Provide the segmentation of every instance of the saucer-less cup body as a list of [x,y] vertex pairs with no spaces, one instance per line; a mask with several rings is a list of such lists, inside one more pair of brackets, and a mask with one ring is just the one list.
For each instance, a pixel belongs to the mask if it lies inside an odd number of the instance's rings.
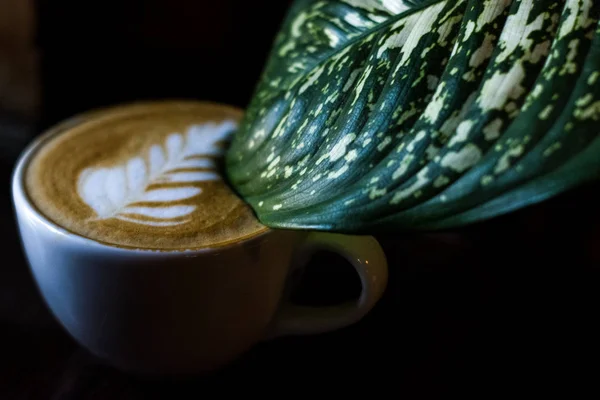
[[[90,240],[67,231],[45,218],[30,201],[24,188],[24,171],[32,155],[44,140],[43,136],[26,149],[17,164],[12,181],[13,200],[23,247],[35,281],[50,311],[75,340],[94,354],[122,369],[145,373],[170,373],[207,371],[222,367],[262,340],[280,335],[317,333],[337,329],[358,321],[370,310],[383,293],[387,280],[387,265],[381,248],[372,237],[276,230],[272,230],[251,239],[227,246],[190,251],[170,251],[166,252],[120,248]],[[304,263],[310,253],[321,248],[341,253],[356,268],[363,285],[362,294],[356,302],[329,308],[309,308],[292,306],[285,301],[290,273]]]

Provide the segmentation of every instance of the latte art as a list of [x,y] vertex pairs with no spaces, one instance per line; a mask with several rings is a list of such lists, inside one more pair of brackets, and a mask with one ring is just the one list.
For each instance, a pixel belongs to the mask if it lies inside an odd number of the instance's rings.
[[241,112],[234,108],[202,102],[183,101],[146,103],[117,107],[82,116],[47,135],[27,167],[25,181],[28,196],[41,213],[53,222],[70,231],[91,239],[116,246],[165,250],[190,249],[224,245],[254,236],[267,230],[257,220],[251,210],[227,185],[219,168],[227,144],[241,117]]
[[164,145],[153,145],[145,158],[137,156],[129,160],[125,164],[111,168],[87,168],[81,174],[78,181],[78,194],[96,213],[99,219],[116,218],[134,223],[156,226],[180,225],[190,221],[190,216],[198,205],[177,205],[177,203],[198,196],[203,189],[195,184],[205,181],[212,181],[221,179],[219,174],[215,171],[215,163],[210,157],[222,156],[222,150],[215,144],[226,138],[236,126],[235,122],[227,121],[217,125],[211,123],[191,126],[185,135],[175,133],[167,136]]

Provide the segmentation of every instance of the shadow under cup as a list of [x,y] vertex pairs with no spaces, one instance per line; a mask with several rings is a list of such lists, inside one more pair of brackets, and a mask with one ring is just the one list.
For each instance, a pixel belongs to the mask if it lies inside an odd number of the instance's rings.
[[[281,230],[267,230],[255,237],[225,246],[188,251],[162,251],[113,247],[69,232],[44,217],[29,200],[24,186],[24,171],[35,150],[43,144],[42,137],[29,146],[21,156],[14,171],[12,183],[13,201],[23,248],[38,288],[51,312],[73,338],[92,353],[121,369],[142,373],[194,373],[212,370],[222,367],[262,340],[279,335],[308,334],[334,330],[358,321],[370,310],[382,295],[387,281],[387,266],[383,252],[373,237]],[[285,293],[291,271],[318,249],[332,250],[344,256],[356,269],[361,279],[362,293],[358,301],[334,307],[315,308],[299,307],[286,304]]]

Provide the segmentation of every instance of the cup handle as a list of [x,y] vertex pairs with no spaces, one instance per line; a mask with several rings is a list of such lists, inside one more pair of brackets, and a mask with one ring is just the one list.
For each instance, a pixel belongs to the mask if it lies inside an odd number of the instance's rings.
[[336,330],[354,324],[364,317],[373,307],[381,297],[387,285],[388,272],[385,254],[376,239],[371,236],[352,236],[332,233],[312,232],[306,238],[299,248],[299,256],[298,268],[302,268],[317,250],[328,250],[340,254],[352,264],[360,277],[362,288],[361,294],[357,301],[336,306],[318,307],[297,306],[287,302],[281,307],[274,321],[269,339],[282,336],[316,334]]

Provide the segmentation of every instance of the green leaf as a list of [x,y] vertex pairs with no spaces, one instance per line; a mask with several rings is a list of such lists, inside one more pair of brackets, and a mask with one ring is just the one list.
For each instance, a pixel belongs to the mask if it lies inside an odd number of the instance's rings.
[[504,214],[549,198],[600,176],[600,141],[598,126],[600,115],[600,0],[448,0],[444,1],[356,0],[322,1],[300,0],[293,5],[282,27],[248,110],[227,154],[227,173],[232,186],[253,208],[262,222],[271,227],[372,233],[455,227]]

